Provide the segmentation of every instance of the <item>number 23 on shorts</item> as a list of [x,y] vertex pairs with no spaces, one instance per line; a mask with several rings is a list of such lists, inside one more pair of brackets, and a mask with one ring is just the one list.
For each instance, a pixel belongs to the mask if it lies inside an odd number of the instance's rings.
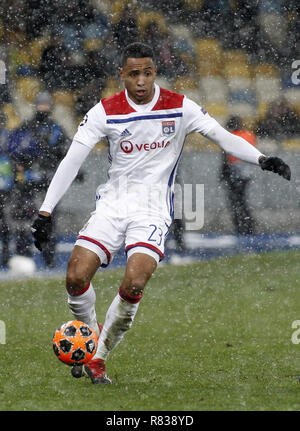
[[164,233],[161,227],[158,227],[154,224],[150,224],[149,226],[151,230],[151,232],[148,238],[148,241],[153,242],[155,242],[157,246],[159,246],[161,245],[164,238]]

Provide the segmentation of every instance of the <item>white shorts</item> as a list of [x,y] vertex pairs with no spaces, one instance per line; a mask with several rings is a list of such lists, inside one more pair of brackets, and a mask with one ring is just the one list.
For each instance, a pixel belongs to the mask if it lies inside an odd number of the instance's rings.
[[80,231],[75,244],[76,245],[89,249],[98,255],[101,262],[101,266],[105,267],[109,265],[124,243],[127,256],[127,260],[133,253],[144,253],[151,256],[158,262],[164,258],[164,244],[169,228],[164,219],[155,217],[150,219],[148,216],[135,218],[129,218],[111,217],[107,214],[103,215],[102,213],[95,211],[88,221]]

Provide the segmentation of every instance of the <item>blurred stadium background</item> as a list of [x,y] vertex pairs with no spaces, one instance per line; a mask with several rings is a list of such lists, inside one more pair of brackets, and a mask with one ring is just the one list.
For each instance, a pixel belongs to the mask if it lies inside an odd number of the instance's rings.
[[[299,205],[300,141],[299,125],[300,93],[299,73],[292,66],[295,60],[300,60],[300,1],[295,0],[6,0],[0,3],[0,64],[6,68],[6,82],[0,77],[0,111],[5,113],[7,131],[12,131],[34,114],[35,98],[39,91],[48,90],[54,99],[53,118],[64,127],[70,141],[86,111],[103,97],[111,95],[120,89],[117,71],[121,50],[129,41],[140,40],[150,43],[155,50],[159,67],[158,84],[182,92],[200,104],[223,125],[234,114],[242,116],[245,126],[258,135],[258,147],[266,154],[277,154],[291,166],[292,178],[290,182],[254,167],[249,192],[249,202],[257,223],[255,235],[236,237],[223,187],[218,178],[223,153],[214,145],[199,135],[188,136],[180,167],[184,184],[204,184],[204,225],[200,230],[186,232],[188,249],[181,260],[174,252],[174,240],[170,238],[166,260],[183,263],[224,254],[227,258],[183,267],[167,266],[158,270],[145,293],[145,303],[133,332],[112,358],[108,372],[116,384],[106,388],[103,396],[92,397],[90,384],[82,379],[70,379],[70,374],[53,355],[50,340],[56,327],[70,318],[66,303],[63,277],[48,279],[48,275],[62,275],[77,232],[94,206],[94,193],[98,184],[105,181],[107,170],[107,147],[101,141],[83,166],[83,181],[74,183],[59,206],[57,215],[59,235],[57,268],[47,274],[40,255],[32,246],[35,262],[42,269],[35,280],[24,280],[24,275],[32,275],[35,269],[15,259],[18,282],[0,266],[1,322],[7,329],[1,355],[3,367],[0,384],[0,410],[83,411],[170,410],[174,411],[223,410],[262,411],[299,410],[299,346],[291,342],[293,323],[299,322],[298,279],[299,251],[245,255],[227,259],[231,253],[296,248],[300,246],[300,209]],[[97,311],[100,322],[122,279],[123,270],[96,275]],[[114,262],[124,264],[124,252]]]
[[[277,176],[254,169],[249,192],[249,202],[257,222],[257,234],[295,235],[294,246],[299,244],[297,233],[300,229],[299,185],[300,135],[299,123],[300,109],[300,84],[292,76],[298,72],[292,66],[294,61],[300,58],[300,6],[298,0],[218,0],[214,1],[198,0],[114,0],[52,0],[12,0],[0,3],[0,57],[6,66],[6,83],[1,85],[0,108],[6,116],[7,130],[13,130],[33,115],[35,98],[39,91],[48,89],[54,100],[53,118],[63,127],[71,140],[82,117],[100,98],[109,96],[121,89],[117,71],[121,50],[128,43],[139,39],[153,45],[159,66],[157,82],[163,87],[184,93],[202,106],[224,126],[232,114],[241,116],[246,127],[258,135],[258,148],[266,154],[276,154],[290,164],[293,178],[289,184]],[[233,225],[227,206],[225,192],[218,178],[222,154],[215,145],[199,135],[191,135],[187,139],[181,165],[183,181],[188,184],[204,184],[204,225],[199,234],[233,234]],[[76,233],[92,209],[95,189],[106,178],[107,160],[105,143],[100,142],[83,167],[84,181],[73,185],[59,207],[59,234],[66,235]],[[269,118],[284,99],[296,119],[274,127],[261,129],[261,122]]]

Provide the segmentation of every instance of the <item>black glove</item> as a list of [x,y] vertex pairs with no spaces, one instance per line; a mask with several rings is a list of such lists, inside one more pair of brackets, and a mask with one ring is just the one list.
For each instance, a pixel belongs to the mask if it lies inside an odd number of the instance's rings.
[[38,250],[42,251],[43,247],[46,243],[50,241],[52,230],[52,221],[51,216],[44,216],[40,214],[39,214],[32,225],[31,229],[34,239],[34,243]]
[[291,172],[290,168],[287,164],[283,162],[283,160],[277,157],[271,157],[261,156],[259,159],[259,164],[262,170],[268,170],[278,174],[284,178],[288,180],[292,179],[291,178]]

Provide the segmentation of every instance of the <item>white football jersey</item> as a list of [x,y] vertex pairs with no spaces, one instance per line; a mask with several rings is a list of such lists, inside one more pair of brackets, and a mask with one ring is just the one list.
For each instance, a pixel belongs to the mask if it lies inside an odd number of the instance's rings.
[[136,105],[129,98],[126,89],[108,98],[103,99],[88,112],[79,126],[73,139],[92,149],[102,138],[106,137],[109,147],[109,161],[108,180],[106,184],[98,188],[96,198],[99,202],[109,195],[110,204],[116,203],[112,193],[117,193],[116,199],[122,197],[128,202],[138,202],[139,209],[147,207],[151,213],[162,216],[170,220],[173,214],[173,190],[177,166],[183,147],[186,135],[190,133],[199,132],[205,136],[217,123],[205,110],[185,96],[162,88],[155,84],[155,93],[151,102],[145,105]]

